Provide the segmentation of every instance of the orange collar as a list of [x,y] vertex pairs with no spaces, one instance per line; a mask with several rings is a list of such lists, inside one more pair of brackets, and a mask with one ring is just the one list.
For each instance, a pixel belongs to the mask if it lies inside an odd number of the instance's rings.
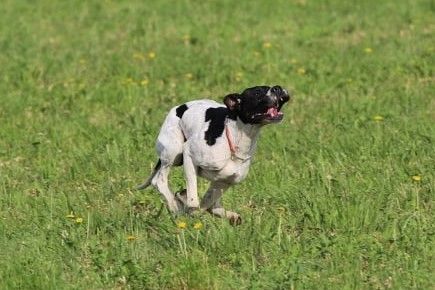
[[226,136],[229,146],[230,150],[233,156],[234,155],[235,155],[238,149],[233,142],[233,140],[231,132],[227,125],[225,125],[225,132]]

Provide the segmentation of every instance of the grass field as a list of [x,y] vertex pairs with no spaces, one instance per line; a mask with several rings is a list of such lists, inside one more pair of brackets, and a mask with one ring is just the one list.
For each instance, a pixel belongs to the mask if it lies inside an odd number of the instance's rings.
[[[434,56],[435,6],[432,0],[386,1],[309,1],[187,1],[25,1],[3,0],[0,9],[0,289],[434,289],[434,209],[435,135]],[[207,98],[221,100],[226,94],[261,84],[279,84],[294,92],[295,99],[286,109],[284,123],[264,129],[248,179],[225,193],[224,204],[242,214],[245,223],[237,227],[230,226],[227,221],[207,216],[174,218],[163,208],[159,194],[151,189],[141,192],[131,190],[149,174],[156,160],[154,142],[166,112],[173,106],[192,99]],[[172,186],[175,191],[184,187],[183,172],[178,168],[172,176]],[[208,184],[202,181],[199,187],[203,192]]]

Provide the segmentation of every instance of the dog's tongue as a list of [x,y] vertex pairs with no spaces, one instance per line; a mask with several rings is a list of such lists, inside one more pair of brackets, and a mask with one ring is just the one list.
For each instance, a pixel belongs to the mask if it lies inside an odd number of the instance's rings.
[[278,115],[278,111],[276,107],[272,107],[267,110],[267,114],[271,116],[272,117],[276,117]]

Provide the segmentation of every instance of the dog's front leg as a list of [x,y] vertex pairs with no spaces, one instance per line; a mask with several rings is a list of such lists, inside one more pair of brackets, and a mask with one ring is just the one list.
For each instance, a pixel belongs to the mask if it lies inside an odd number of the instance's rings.
[[215,203],[219,201],[223,193],[229,186],[228,184],[224,183],[222,183],[212,182],[209,188],[201,201],[201,209],[204,210],[211,210]]
[[186,192],[187,197],[186,202],[187,210],[188,212],[193,211],[199,208],[199,201],[197,191],[197,166],[194,164],[191,156],[189,150],[185,150],[183,154],[183,162],[184,170],[186,181],[186,188],[187,194]]
[[223,192],[231,185],[224,183],[212,183],[203,198],[201,202],[201,210],[208,210],[212,214],[219,217],[228,219],[232,225],[237,225],[241,224],[242,220],[239,214],[231,211],[225,210],[222,206],[220,202]]

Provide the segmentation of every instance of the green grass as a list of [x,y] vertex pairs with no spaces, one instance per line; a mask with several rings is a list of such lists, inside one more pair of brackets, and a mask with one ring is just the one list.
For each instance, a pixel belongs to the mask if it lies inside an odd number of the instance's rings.
[[[429,289],[434,287],[434,174],[435,170],[434,7],[433,1],[333,1],[187,1],[22,1],[4,0],[0,9],[0,289],[407,289]],[[192,99],[207,98],[221,100],[225,94],[261,84],[279,84],[294,91],[295,99],[285,110],[286,117],[282,124],[264,129],[250,174],[243,183],[231,188],[224,196],[225,206],[242,214],[245,223],[237,227],[207,215],[193,218],[181,217],[189,226],[184,230],[177,229],[176,220],[164,209],[161,213],[162,202],[156,190],[132,191],[133,187],[148,175],[155,161],[154,142],[166,112],[173,106]],[[171,183],[175,190],[184,186],[181,169],[175,169]],[[192,225],[200,220],[205,226],[196,231]],[[201,182],[200,191],[206,190],[206,182]]]

